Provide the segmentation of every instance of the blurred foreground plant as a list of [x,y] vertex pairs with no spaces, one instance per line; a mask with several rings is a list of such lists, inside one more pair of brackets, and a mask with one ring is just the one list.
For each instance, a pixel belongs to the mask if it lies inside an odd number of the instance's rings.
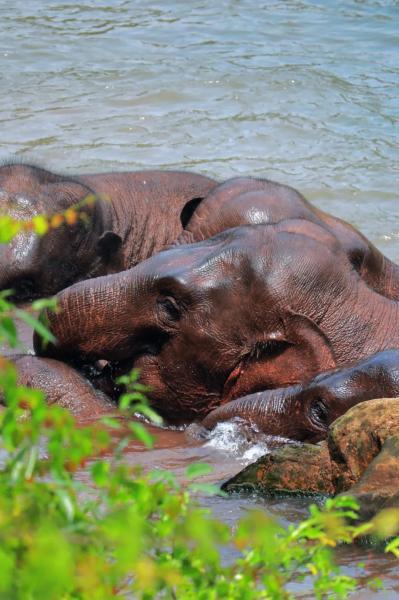
[[[321,598],[333,593],[335,598],[343,598],[356,587],[356,581],[340,572],[333,559],[332,549],[341,542],[349,543],[370,527],[347,524],[356,517],[356,504],[349,498],[329,499],[322,511],[313,504],[308,520],[286,529],[261,511],[251,510],[233,529],[215,519],[192,496],[206,489],[195,483],[179,486],[172,473],[156,470],[146,474],[123,461],[123,449],[133,437],[151,447],[152,439],[143,425],[131,419],[133,411],[153,420],[158,419],[145,399],[146,389],[137,382],[137,373],[121,381],[128,390],[121,397],[119,411],[89,426],[79,427],[67,411],[55,406],[47,406],[43,392],[19,386],[14,366],[3,357],[0,361],[0,383],[5,406],[0,415],[0,598],[10,600],[103,600],[118,596],[147,599],[151,598],[214,599],[290,598],[289,587],[306,577],[312,579],[315,597]],[[17,309],[2,295],[0,299],[0,341],[16,346],[17,338],[13,318]],[[43,325],[37,322],[32,311],[42,308],[39,302],[24,319],[51,340]],[[191,465],[187,470],[187,481],[194,479],[206,471],[206,465]],[[392,551],[396,553],[398,545],[392,542]]]

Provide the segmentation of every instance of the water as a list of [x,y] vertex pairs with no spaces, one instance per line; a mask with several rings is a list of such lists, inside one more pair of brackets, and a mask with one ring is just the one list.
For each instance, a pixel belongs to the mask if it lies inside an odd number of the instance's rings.
[[[399,261],[398,148],[399,84],[399,2],[392,0],[303,1],[207,0],[168,0],[158,1],[86,0],[81,4],[72,1],[32,0],[0,1],[0,160],[15,157],[67,173],[159,167],[193,169],[221,180],[239,174],[264,176],[295,186],[318,206],[355,224],[393,260]],[[150,453],[131,448],[128,454],[130,460],[174,469],[182,479],[187,463],[201,458],[215,465],[214,480],[221,481],[241,468],[241,455],[250,450],[188,440],[182,432],[160,432],[157,448]],[[289,522],[305,516],[304,502],[232,499],[207,500],[217,513],[233,522],[242,511],[256,501]],[[388,558],[373,555],[367,560],[367,574],[382,574],[388,590],[377,594],[377,598],[390,597],[397,590],[393,563]],[[349,572],[358,574],[356,564],[365,551],[353,549],[340,556]],[[356,598],[367,598],[370,592],[359,591]]]

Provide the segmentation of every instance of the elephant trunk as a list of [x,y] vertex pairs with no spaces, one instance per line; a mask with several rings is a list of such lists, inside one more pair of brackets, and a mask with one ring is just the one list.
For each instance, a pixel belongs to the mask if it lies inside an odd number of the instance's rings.
[[254,393],[227,403],[210,412],[201,423],[205,428],[212,429],[217,423],[238,417],[250,422],[257,426],[259,430],[267,434],[302,440],[306,435],[303,425],[303,410],[297,396],[301,389],[301,385],[297,385],[284,388]]
[[116,274],[84,281],[67,288],[58,294],[57,312],[46,311],[41,317],[57,340],[55,344],[44,345],[40,337],[35,333],[34,347],[37,354],[56,358],[71,358],[82,356],[92,359],[106,358],[110,360],[117,360],[126,356],[126,346],[128,342],[129,332],[135,325],[131,322],[132,304],[134,300],[134,277],[126,272]]

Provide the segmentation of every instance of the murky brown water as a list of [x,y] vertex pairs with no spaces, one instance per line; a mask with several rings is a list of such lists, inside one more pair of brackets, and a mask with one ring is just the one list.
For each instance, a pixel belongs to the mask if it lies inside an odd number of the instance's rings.
[[[69,173],[158,167],[191,169],[222,179],[239,174],[265,176],[293,185],[319,206],[354,223],[390,257],[399,262],[398,148],[399,84],[399,3],[394,0],[353,0],[332,2],[317,0],[233,0],[153,1],[101,0],[71,1],[16,0],[0,4],[0,160],[15,157]],[[186,465],[195,460],[205,460],[215,466],[213,480],[220,481],[238,470],[251,448],[233,444],[234,437],[227,432],[211,445],[187,440],[183,432],[159,431],[155,450],[145,452],[133,446],[128,449],[129,460],[153,467],[170,468],[183,478]],[[294,522],[306,514],[305,500],[204,499],[218,515],[232,522],[251,504],[259,503],[285,521]],[[381,575],[388,589],[375,596],[389,598],[399,590],[392,560],[354,548],[342,553],[341,560],[350,573],[360,573],[356,562],[366,559],[366,574]],[[369,597],[370,593],[359,591],[355,598]]]

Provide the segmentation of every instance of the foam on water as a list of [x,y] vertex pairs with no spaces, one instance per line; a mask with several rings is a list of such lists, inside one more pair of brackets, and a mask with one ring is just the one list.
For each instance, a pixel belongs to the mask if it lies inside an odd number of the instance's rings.
[[238,418],[235,418],[229,421],[218,423],[213,430],[204,434],[209,440],[205,443],[205,447],[215,448],[231,456],[237,457],[244,466],[255,461],[262,456],[268,453],[274,448],[285,443],[290,443],[290,441],[284,438],[273,436],[268,436],[260,432],[257,428]]

